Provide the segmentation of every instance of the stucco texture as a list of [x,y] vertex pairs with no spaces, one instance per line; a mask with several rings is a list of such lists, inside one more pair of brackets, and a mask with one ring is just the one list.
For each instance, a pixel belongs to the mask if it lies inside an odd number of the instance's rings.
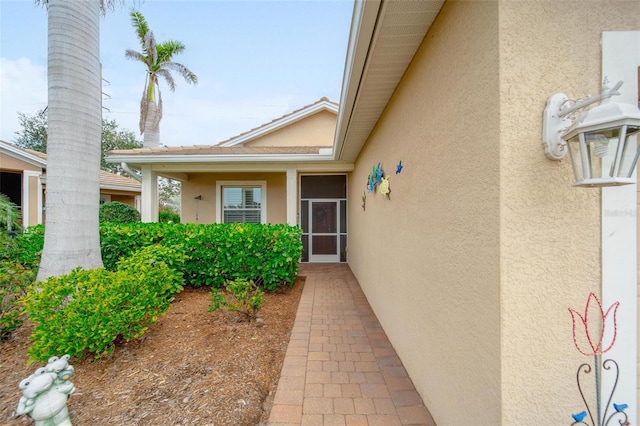
[[4,171],[21,171],[25,170],[36,171],[42,172],[42,168],[29,163],[10,156],[8,155],[0,154],[0,169]]
[[323,146],[332,147],[336,124],[336,114],[329,111],[321,111],[304,119],[291,124],[278,130],[267,134],[257,139],[244,143],[244,146],[251,147],[297,146]]
[[[640,2],[612,1],[513,1],[446,2],[357,160],[349,182],[349,264],[438,425],[530,425],[571,423],[571,414],[584,410],[574,381],[577,365],[588,360],[574,348],[569,306],[582,311],[589,292],[600,290],[600,190],[573,188],[569,162],[547,160],[541,143],[542,115],[548,96],[560,91],[576,96],[598,93],[601,80],[600,32],[639,29]],[[366,190],[367,175],[379,161],[390,178],[390,200]],[[399,159],[405,167],[399,175],[394,173]],[[366,192],[366,211],[361,208],[362,192]]]
[[[191,173],[187,181],[182,182],[182,192],[181,221],[185,223],[215,223],[216,217],[216,192],[216,181],[266,181],[267,189],[267,222],[275,224],[287,223],[286,210],[286,173]],[[194,199],[201,195],[201,200]]]
[[[359,157],[349,185],[349,263],[396,350],[437,423],[441,425],[485,424],[494,425],[500,422],[500,315],[499,104],[498,55],[498,4],[494,2],[447,2],[443,8]],[[367,193],[366,210],[361,208],[361,198],[369,172],[379,161],[390,178],[390,201],[375,193]],[[401,159],[405,168],[395,175],[396,165]]]
[[577,96],[599,93],[601,78],[601,31],[640,29],[640,3],[619,1],[560,2],[554,1],[501,1],[500,6],[500,144],[502,355],[502,423],[523,425],[570,423],[570,414],[582,411],[584,407],[575,383],[575,372],[580,363],[592,361],[576,351],[573,343],[571,318],[567,307],[583,311],[589,291],[600,292],[600,190],[573,188],[569,159],[558,162],[547,160],[541,147],[542,115],[547,98],[558,91]]

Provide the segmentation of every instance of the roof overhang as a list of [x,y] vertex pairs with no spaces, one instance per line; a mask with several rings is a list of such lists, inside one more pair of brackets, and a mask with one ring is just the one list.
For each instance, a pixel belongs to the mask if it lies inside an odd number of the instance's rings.
[[139,155],[116,154],[108,156],[108,161],[116,163],[125,162],[132,168],[140,169],[144,166],[150,166],[150,169],[160,174],[183,173],[228,172],[283,172],[293,167],[302,172],[330,171],[335,172],[347,172],[353,170],[353,163],[335,161],[331,148],[321,149],[319,154],[263,154],[185,155],[178,154],[174,155]]
[[101,184],[100,187],[101,190],[119,191],[124,192],[131,192],[140,193],[142,192],[141,187],[122,186],[114,185],[105,185]]
[[0,140],[0,153],[4,154],[17,159],[38,167],[46,168],[46,160],[39,157],[26,151],[25,150],[14,145]]
[[443,5],[444,0],[401,1],[397,0],[355,0],[344,74],[340,106],[334,144],[335,159],[351,162],[355,160],[378,121],[415,54]]

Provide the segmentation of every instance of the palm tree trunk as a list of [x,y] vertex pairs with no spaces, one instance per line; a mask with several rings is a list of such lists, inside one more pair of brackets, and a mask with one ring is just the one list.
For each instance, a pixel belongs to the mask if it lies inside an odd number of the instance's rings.
[[50,276],[65,274],[76,267],[91,268],[102,266],[100,249],[98,213],[99,207],[99,180],[101,125],[101,75],[99,55],[99,24],[100,0],[48,0],[48,138],[47,149],[45,242],[38,277],[38,282]]
[[156,117],[158,113],[157,105],[155,100],[149,100],[148,106],[148,110],[145,122],[145,128],[143,142],[143,146],[146,148],[158,148],[160,145],[160,140],[159,123],[157,123]]

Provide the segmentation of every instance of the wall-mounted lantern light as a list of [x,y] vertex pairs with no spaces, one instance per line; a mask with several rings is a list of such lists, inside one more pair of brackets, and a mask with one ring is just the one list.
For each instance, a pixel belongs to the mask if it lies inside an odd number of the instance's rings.
[[[560,160],[569,152],[575,179],[574,186],[591,187],[614,186],[630,184],[637,181],[632,177],[640,152],[640,110],[636,105],[608,102],[609,97],[621,94],[617,91],[624,83],[620,81],[616,86],[610,89],[605,86],[601,94],[583,100],[569,99],[565,94],[559,93],[554,95],[548,100],[543,119],[543,142],[547,157],[554,160]],[[602,100],[601,104],[585,112],[584,108]]]

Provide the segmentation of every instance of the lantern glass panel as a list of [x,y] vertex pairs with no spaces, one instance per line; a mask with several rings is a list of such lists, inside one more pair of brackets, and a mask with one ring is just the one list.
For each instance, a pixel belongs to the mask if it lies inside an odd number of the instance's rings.
[[[639,144],[640,127],[624,125],[612,128],[588,132],[579,133],[567,141],[575,179],[575,186],[587,186],[616,185],[630,183],[629,179],[633,172],[639,153]],[[621,137],[624,138],[621,144]]]
[[640,127],[626,126],[626,142],[622,153],[618,175],[618,176],[628,178],[632,177],[635,165],[638,159],[640,132]]

